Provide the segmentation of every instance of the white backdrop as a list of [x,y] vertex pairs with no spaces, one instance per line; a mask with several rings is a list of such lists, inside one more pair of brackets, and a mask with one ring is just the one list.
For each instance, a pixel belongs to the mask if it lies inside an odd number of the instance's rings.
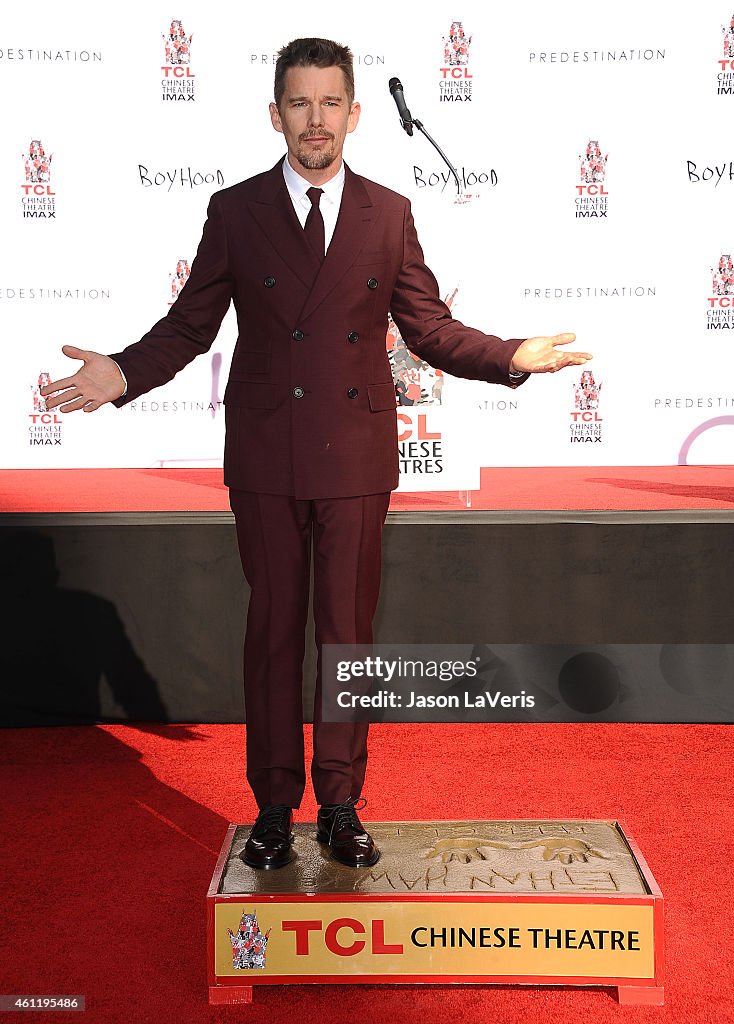
[[[731,127],[734,104],[734,1],[705,0],[691,8],[661,2],[489,4],[429,2],[416,9],[381,2],[311,14],[291,0],[279,3],[272,21],[261,7],[152,0],[120,7],[40,2],[4,10],[0,27],[0,80],[4,111],[0,153],[0,319],[3,340],[2,465],[8,468],[219,465],[223,448],[223,391],[235,338],[234,316],[229,314],[212,349],[165,386],[124,409],[64,418],[45,413],[34,391],[43,372],[59,378],[73,368],[59,351],[65,341],[110,353],[139,338],[167,310],[178,263],[194,257],[210,193],[275,164],[284,148],[268,117],[276,49],[298,35],[327,35],[352,46],[362,118],[345,151],[350,166],[410,197],[425,254],[459,320],[506,338],[576,330],[579,347],[593,351],[592,380],[575,370],[534,379],[518,391],[444,378],[414,364],[402,372],[422,407],[402,410],[400,430],[442,435],[442,466],[432,475],[405,453],[403,488],[477,486],[480,465],[643,465],[730,462],[734,435],[734,271],[727,258],[734,253],[734,144]],[[464,202],[426,139],[401,131],[387,82],[399,75],[410,107],[468,180]],[[182,65],[166,62],[165,41],[172,17],[180,21],[189,49]],[[444,41],[453,27],[455,46],[447,62]]]

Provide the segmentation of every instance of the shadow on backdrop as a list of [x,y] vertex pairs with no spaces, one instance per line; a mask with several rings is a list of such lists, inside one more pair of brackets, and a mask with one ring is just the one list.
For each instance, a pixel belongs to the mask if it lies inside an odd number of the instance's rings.
[[[59,574],[52,540],[33,529],[0,531],[0,726],[29,726],[87,724],[99,721],[166,721],[168,717],[156,683],[135,651],[113,603],[88,592],[58,587]],[[118,705],[125,710],[125,717],[102,714],[101,684],[106,680]]]

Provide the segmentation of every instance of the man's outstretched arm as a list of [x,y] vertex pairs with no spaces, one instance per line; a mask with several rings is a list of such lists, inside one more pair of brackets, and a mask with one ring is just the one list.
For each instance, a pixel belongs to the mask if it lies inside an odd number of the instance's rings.
[[69,357],[84,360],[84,366],[72,375],[51,383],[41,390],[49,408],[60,408],[61,412],[94,411],[107,402],[116,402],[121,405],[169,381],[199,354],[210,348],[230,304],[233,288],[229,267],[226,226],[215,194],[210,201],[207,219],[189,279],[170,311],[138,342],[111,357],[67,345],[61,350]]
[[564,351],[563,346],[575,341],[575,335],[570,333],[547,337],[503,340],[465,325],[453,318],[447,306],[440,300],[435,277],[426,265],[408,204],[404,212],[403,261],[390,306],[391,312],[409,349],[429,364],[457,376],[516,386],[527,378],[525,374],[555,371],[569,365],[580,365],[593,358],[588,352]]

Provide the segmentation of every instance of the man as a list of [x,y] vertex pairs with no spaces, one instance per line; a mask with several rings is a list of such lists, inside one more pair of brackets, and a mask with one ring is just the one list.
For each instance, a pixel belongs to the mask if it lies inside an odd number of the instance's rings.
[[[112,358],[65,345],[64,354],[85,361],[78,373],[48,385],[49,407],[90,412],[110,401],[119,406],[166,382],[212,343],[231,300],[237,310],[239,334],[226,391],[225,481],[229,487],[244,572],[251,588],[245,645],[245,689],[247,720],[247,776],[261,810],[242,856],[251,867],[278,868],[290,860],[292,810],[299,807],[305,785],[301,693],[311,549],[314,561],[314,612],[317,644],[370,643],[379,588],[381,532],[392,491],[397,484],[396,397],[384,340],[389,310],[410,350],[431,365],[456,375],[516,386],[531,372],[548,372],[589,360],[589,354],[563,352],[573,334],[505,342],[454,322],[423,259],[407,199],[353,173],[341,160],[345,136],[356,129],[361,109],[354,99],[352,56],[347,48],[323,39],[297,39],[279,51],[270,114],[274,129],[284,135],[288,154],[274,168],[212,196],[201,243],[186,286],[166,317],[138,342]],[[340,862],[357,867],[374,864],[380,855],[357,815],[367,759],[367,723],[326,723],[321,718],[321,658],[319,652],[311,774],[319,810],[316,835]]]

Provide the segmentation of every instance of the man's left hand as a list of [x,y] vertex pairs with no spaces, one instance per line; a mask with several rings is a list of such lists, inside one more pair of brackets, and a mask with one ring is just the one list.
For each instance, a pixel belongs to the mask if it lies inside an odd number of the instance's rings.
[[536,337],[525,340],[517,349],[512,359],[510,368],[511,372],[534,373],[556,372],[566,366],[581,365],[592,359],[592,354],[575,351],[563,351],[562,347],[573,342],[577,336],[573,333],[564,333],[551,337]]

